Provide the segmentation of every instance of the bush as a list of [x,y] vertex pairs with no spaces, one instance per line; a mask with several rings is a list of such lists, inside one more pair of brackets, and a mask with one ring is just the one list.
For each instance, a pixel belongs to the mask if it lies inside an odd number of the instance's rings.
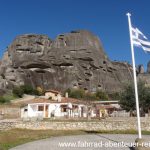
[[106,93],[102,91],[97,91],[96,93],[96,97],[101,100],[108,100],[108,96],[107,93]]
[[85,91],[82,89],[72,89],[70,93],[68,93],[69,95],[69,97],[80,99],[83,99],[85,96]]
[[0,103],[9,103],[10,101],[10,99],[6,99],[4,96],[0,96]]
[[33,90],[33,95],[41,96],[40,95],[40,94],[38,90],[36,89]]
[[45,93],[44,89],[41,87],[37,87],[36,89],[37,95],[41,96],[42,95]]
[[44,90],[43,89],[38,87],[39,88],[35,89],[30,85],[21,85],[23,86],[18,87],[20,86],[14,88],[12,92],[13,92],[14,95],[21,98],[23,95],[23,94],[38,95],[39,96],[43,94],[44,92]]
[[19,87],[15,87],[12,92],[13,92],[14,95],[18,97],[22,98],[22,97],[24,93],[23,89]]
[[25,94],[33,94],[34,92],[34,90],[32,86],[28,85],[23,85],[19,87],[23,90],[24,95]]
[[[122,108],[128,111],[132,112],[136,110],[136,106],[135,97],[134,87],[133,84],[129,84],[125,86],[124,91],[122,91],[121,95],[120,104]],[[143,81],[139,81],[138,84],[138,92],[139,104],[141,116],[144,113],[148,113],[150,109],[150,87],[145,86],[145,83]]]
[[99,91],[98,91],[95,93],[89,93],[91,92],[86,93],[83,89],[67,89],[66,92],[68,92],[68,96],[72,98],[82,99],[87,100],[100,100],[100,99],[104,100],[108,100],[108,96],[105,92]]
[[118,92],[113,92],[115,93],[109,93],[108,95],[111,100],[120,100],[121,96],[122,95]]
[[2,96],[0,96],[0,103],[5,103],[10,101],[6,99]]
[[84,99],[87,100],[98,100],[98,98],[97,98],[95,93],[86,93]]
[[124,89],[121,94],[121,98],[119,102],[121,107],[122,108],[127,111],[134,111],[136,109],[136,105],[134,91],[134,86],[131,84],[127,84],[129,85],[125,85]]

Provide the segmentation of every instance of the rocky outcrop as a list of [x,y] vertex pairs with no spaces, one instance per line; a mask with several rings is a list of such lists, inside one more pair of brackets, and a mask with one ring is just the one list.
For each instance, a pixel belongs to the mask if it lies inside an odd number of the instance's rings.
[[116,62],[112,62],[109,60],[102,47],[102,45],[98,38],[90,32],[85,30],[80,30],[78,31],[73,31],[69,33],[58,35],[55,40],[51,40],[48,36],[44,35],[27,34],[16,37],[16,38],[8,48],[3,57],[0,67],[0,89],[11,89],[13,86],[25,84],[29,84],[35,87],[39,86],[48,89],[55,89],[63,91],[68,88],[82,88],[93,92],[99,89],[105,90],[109,92],[112,92],[120,90],[125,82],[131,81],[132,77],[132,67],[127,63]]
[[147,73],[150,73],[150,60],[147,65]]
[[138,73],[142,74],[146,71],[144,71],[144,66],[143,65],[139,65],[138,68]]

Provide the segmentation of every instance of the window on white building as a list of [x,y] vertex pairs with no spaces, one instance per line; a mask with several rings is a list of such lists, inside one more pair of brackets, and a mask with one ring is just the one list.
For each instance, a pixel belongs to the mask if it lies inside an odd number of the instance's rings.
[[38,111],[44,111],[44,106],[38,106]]
[[67,105],[62,105],[61,108],[61,112],[67,112]]

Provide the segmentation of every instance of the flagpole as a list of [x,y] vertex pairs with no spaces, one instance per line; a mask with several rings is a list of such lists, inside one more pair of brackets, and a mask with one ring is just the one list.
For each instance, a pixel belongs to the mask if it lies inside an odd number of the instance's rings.
[[131,23],[131,19],[130,18],[131,14],[129,13],[127,13],[128,19],[129,30],[130,38],[131,51],[132,59],[133,70],[134,82],[135,93],[136,105],[137,116],[138,128],[138,135],[140,140],[142,138],[141,133],[141,128],[140,115],[139,106],[138,91],[137,84],[136,69],[135,63],[134,48],[132,38],[132,32],[131,27],[132,29]]

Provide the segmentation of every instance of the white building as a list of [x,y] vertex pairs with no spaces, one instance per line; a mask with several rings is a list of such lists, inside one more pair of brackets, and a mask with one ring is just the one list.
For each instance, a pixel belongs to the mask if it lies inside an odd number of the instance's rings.
[[78,117],[86,117],[87,115],[87,111],[86,113],[87,108],[85,104],[83,104],[83,102],[76,99],[62,97],[61,100],[62,101],[51,100],[43,98],[40,98],[34,99],[29,102],[23,107],[21,109],[21,118],[28,117],[41,117],[45,118],[60,117],[64,117],[68,118],[73,117],[71,118]]

